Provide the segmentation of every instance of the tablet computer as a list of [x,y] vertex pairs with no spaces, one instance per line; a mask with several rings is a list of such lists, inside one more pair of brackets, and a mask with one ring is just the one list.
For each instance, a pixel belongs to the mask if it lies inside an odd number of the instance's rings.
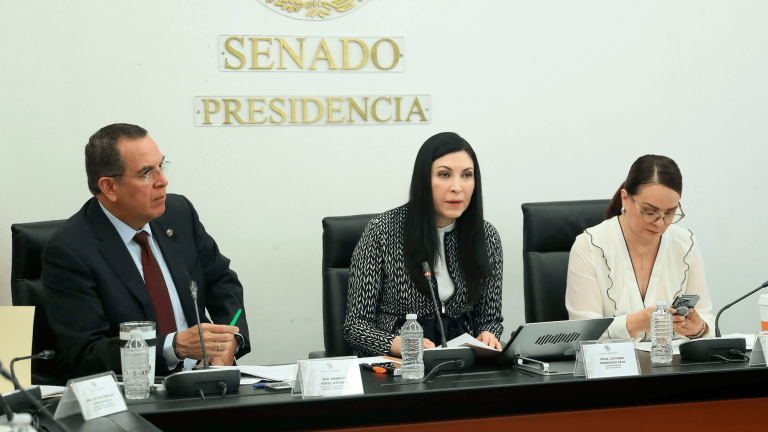
[[598,340],[610,325],[614,318],[602,318],[534,323],[521,325],[512,335],[498,359],[499,364],[513,364],[516,358],[522,357],[542,361],[558,361],[575,360],[575,355],[578,349],[580,341]]

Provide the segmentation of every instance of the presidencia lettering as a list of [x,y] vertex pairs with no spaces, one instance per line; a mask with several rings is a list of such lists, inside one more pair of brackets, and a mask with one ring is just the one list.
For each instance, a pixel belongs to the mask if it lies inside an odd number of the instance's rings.
[[375,100],[374,101],[371,108],[372,115],[375,120],[379,122],[384,122],[388,121],[391,117],[391,115],[386,119],[383,120],[377,116],[377,105],[380,100],[384,100],[388,101],[391,106],[391,98],[387,97],[380,97]]

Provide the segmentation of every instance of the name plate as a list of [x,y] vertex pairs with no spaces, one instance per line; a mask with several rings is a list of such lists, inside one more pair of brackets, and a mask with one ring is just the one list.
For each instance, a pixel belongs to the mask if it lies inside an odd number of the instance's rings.
[[54,419],[71,416],[80,412],[86,421],[96,418],[128,410],[122,394],[117,385],[116,377],[113,372],[105,373],[77,379],[70,380],[67,384],[65,391],[54,415]]
[[579,356],[584,368],[584,375],[588,378],[598,378],[628,376],[640,375],[640,370],[633,339],[626,339],[622,340],[614,340],[584,341],[580,342],[580,351]]
[[360,372],[359,364],[356,357],[338,357],[313,360],[298,360],[298,375],[302,398],[317,397],[330,397],[364,394]]

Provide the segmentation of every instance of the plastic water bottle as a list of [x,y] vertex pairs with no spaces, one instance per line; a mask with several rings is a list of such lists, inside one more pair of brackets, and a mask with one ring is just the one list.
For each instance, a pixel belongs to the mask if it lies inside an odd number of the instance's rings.
[[33,425],[32,416],[28,413],[15,413],[12,420],[8,423],[11,427],[11,429],[0,429],[1,430],[9,430],[13,432],[36,432],[37,430]]
[[406,314],[407,320],[401,330],[401,350],[403,362],[402,365],[402,376],[406,379],[421,379],[424,374],[423,351],[423,329],[417,321],[417,314]]
[[657,309],[651,314],[651,359],[652,365],[666,365],[671,363],[673,358],[672,342],[673,334],[673,319],[671,313],[668,311],[666,301],[656,301]]
[[150,393],[149,372],[149,351],[148,346],[141,336],[141,330],[135,329],[130,332],[131,338],[124,348],[123,369],[123,380],[125,391],[125,397],[128,399],[141,399],[148,398]]

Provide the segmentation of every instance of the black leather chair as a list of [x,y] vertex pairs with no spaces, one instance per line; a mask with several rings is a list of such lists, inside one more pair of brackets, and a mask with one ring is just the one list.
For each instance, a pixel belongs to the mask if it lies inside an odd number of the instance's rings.
[[[11,280],[12,304],[16,306],[35,306],[32,348],[32,355],[45,350],[58,350],[56,338],[49,325],[46,314],[43,287],[40,279],[41,275],[41,256],[43,249],[56,229],[63,225],[64,220],[55,220],[35,223],[13,224],[11,228],[12,234],[12,257]],[[64,381],[56,376],[57,359],[51,360],[31,360],[32,384],[51,385],[63,385]]]
[[323,249],[322,272],[323,296],[323,323],[325,351],[310,352],[309,359],[318,358],[344,356],[353,354],[352,348],[345,340],[343,334],[343,325],[346,317],[348,280],[350,272],[349,268],[353,251],[368,223],[376,214],[360,215],[323,218]]
[[523,217],[523,249],[525,313],[527,323],[568,320],[568,315],[565,305],[565,297],[569,254],[576,237],[586,229],[602,222],[610,200],[590,200],[588,201],[575,201],[528,203],[522,205]]

